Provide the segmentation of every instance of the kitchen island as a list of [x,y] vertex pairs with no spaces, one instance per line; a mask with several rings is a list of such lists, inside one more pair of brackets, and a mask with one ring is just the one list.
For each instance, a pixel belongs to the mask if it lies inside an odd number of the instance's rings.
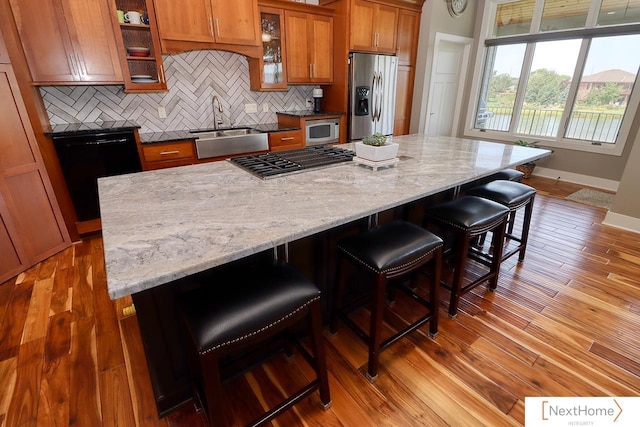
[[[285,244],[310,239],[374,214],[407,205],[433,195],[448,191],[501,170],[549,155],[549,150],[448,137],[428,137],[424,135],[409,135],[393,138],[400,146],[397,166],[376,171],[351,163],[313,170],[263,181],[228,162],[208,163],[99,179],[99,189],[108,290],[112,299],[133,295],[160,415],[165,414],[188,398],[189,392],[173,305],[176,289],[185,279],[215,267],[266,252]],[[299,254],[311,263],[328,264],[332,253],[326,239],[316,245],[326,249]],[[352,148],[352,144],[343,144],[343,148]]]

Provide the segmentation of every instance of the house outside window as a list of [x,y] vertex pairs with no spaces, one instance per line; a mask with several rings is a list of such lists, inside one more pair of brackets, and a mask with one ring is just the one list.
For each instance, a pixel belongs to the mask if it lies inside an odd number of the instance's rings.
[[636,85],[640,61],[640,0],[577,0],[570,2],[563,0],[530,0],[508,1],[486,0],[480,46],[484,46],[477,62],[473,90],[475,100],[469,108],[470,123],[466,133],[471,136],[490,136],[499,140],[512,141],[516,139],[539,140],[546,146],[559,147],[617,155],[621,154],[640,100],[640,85]]

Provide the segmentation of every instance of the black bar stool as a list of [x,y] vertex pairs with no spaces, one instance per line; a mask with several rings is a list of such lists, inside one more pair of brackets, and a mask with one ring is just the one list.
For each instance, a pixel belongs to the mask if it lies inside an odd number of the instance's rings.
[[[466,194],[480,197],[494,201],[508,208],[510,213],[506,235],[506,239],[515,241],[519,243],[515,248],[503,251],[502,259],[504,260],[519,252],[519,263],[524,260],[533,208],[534,200],[537,191],[532,187],[520,183],[503,180],[498,180],[470,189]],[[513,235],[513,229],[517,211],[524,207],[524,214],[521,234],[518,236]]]
[[[454,256],[454,268],[452,283],[442,282],[451,292],[449,308],[449,317],[456,318],[460,295],[488,280],[490,292],[496,289],[502,255],[502,251],[507,220],[509,209],[495,202],[478,197],[468,196],[463,197],[431,207],[426,212],[426,217],[429,227],[434,226],[438,228],[437,232],[443,236],[447,234],[451,235],[451,239],[445,238],[445,243],[448,247],[445,253],[445,258]],[[465,271],[467,266],[468,257],[490,268],[487,272],[469,283],[463,285]],[[471,244],[473,239],[489,231],[493,232],[493,254],[475,251]]]
[[255,426],[264,424],[316,390],[320,391],[320,399],[326,410],[331,405],[325,356],[322,341],[322,329],[320,305],[320,292],[317,287],[291,267],[281,261],[265,267],[233,270],[216,282],[186,293],[182,297],[180,303],[181,314],[186,328],[190,351],[189,358],[197,395],[202,402],[211,425],[221,427],[224,423],[221,402],[222,393],[221,372],[221,359],[238,356],[260,348],[268,339],[286,331],[303,320],[307,320],[310,331],[314,357],[307,353],[303,347],[296,342],[299,349],[315,370],[317,378],[249,425]]
[[522,182],[523,176],[524,178],[524,173],[514,169],[505,169],[495,173],[489,176],[486,182],[498,180],[504,180],[516,182]]
[[[404,221],[394,221],[360,234],[342,239],[338,245],[339,252],[336,279],[337,283],[330,327],[332,333],[336,333],[336,322],[338,316],[358,334],[369,347],[368,367],[366,377],[373,382],[378,375],[379,357],[380,352],[415,329],[430,321],[429,335],[434,337],[437,333],[440,273],[440,267],[442,255],[442,239],[418,226]],[[386,289],[391,279],[403,278],[419,271],[426,264],[431,261],[429,293],[429,302],[418,295],[415,290],[394,282],[399,289],[409,294],[414,300],[428,309],[426,314],[393,335],[383,341],[381,336]],[[345,281],[340,272],[341,264],[347,259],[372,276],[371,298],[370,308],[371,313],[369,334],[366,333],[349,318],[348,314],[364,304],[360,300],[343,308],[343,297],[345,289]]]

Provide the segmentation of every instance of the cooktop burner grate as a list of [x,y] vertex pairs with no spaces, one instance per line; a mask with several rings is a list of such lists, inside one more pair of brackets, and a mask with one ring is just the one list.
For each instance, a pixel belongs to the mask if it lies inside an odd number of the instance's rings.
[[353,151],[337,147],[325,145],[312,146],[301,149],[267,153],[233,158],[228,160],[234,164],[261,178],[265,179],[285,174],[347,162],[350,162],[355,155]]

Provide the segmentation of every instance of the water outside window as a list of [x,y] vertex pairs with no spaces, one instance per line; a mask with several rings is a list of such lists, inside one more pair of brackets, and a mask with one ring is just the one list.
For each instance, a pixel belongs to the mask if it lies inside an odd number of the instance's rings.
[[537,43],[525,92],[524,103],[521,111],[516,133],[520,134],[555,137],[557,135],[570,87],[572,76],[575,69],[581,43],[581,40],[561,40]]
[[615,142],[630,98],[640,64],[640,56],[636,54],[630,54],[629,48],[640,46],[640,35],[621,36],[597,38],[592,40],[575,101],[569,121],[565,136],[568,138],[611,143]]
[[526,44],[495,46],[489,48],[483,80],[483,89],[477,110],[475,128],[504,131],[508,131],[513,116],[515,100],[526,48]]

